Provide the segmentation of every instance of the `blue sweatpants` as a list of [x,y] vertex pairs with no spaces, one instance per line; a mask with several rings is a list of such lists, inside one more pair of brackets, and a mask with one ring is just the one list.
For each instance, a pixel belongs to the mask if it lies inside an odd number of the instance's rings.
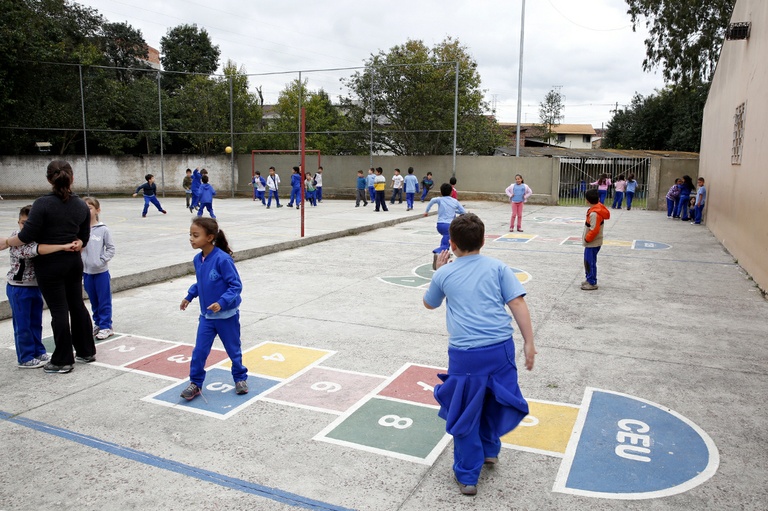
[[634,198],[635,192],[631,192],[627,191],[626,194],[627,210],[631,210],[633,198]]
[[164,212],[164,211],[159,201],[155,195],[149,196],[144,195],[144,205],[142,213],[142,216],[146,216],[149,208],[151,202],[160,212]]
[[278,192],[277,190],[269,190],[268,194],[267,207],[271,207],[272,198],[274,197],[277,206],[280,206]]
[[619,191],[615,191],[612,206],[613,209],[619,208],[620,209],[622,208],[624,193],[625,192]]
[[192,190],[191,193],[191,204],[187,207],[191,207],[194,208],[198,206],[200,196],[199,194],[199,190]]
[[407,208],[409,209],[413,209],[415,193],[406,193],[406,200]]
[[449,231],[450,223],[437,223],[436,226],[437,230],[442,236],[441,243],[439,247],[433,250],[433,252],[438,254],[443,251],[450,249],[449,237]]
[[677,209],[677,200],[673,199],[666,199],[667,203],[667,211],[668,217],[672,217],[675,212]]
[[375,188],[374,186],[368,186],[368,190],[370,198],[370,200],[368,201],[375,203],[376,199]]
[[428,194],[429,193],[429,189],[425,187],[426,188],[423,188],[421,195],[421,200],[423,203]]
[[46,353],[46,350],[41,340],[42,336],[42,325],[43,303],[42,294],[37,286],[14,286],[7,283],[6,292],[12,314],[12,321],[17,359],[19,364],[25,363]]
[[704,207],[705,206],[695,206],[694,223],[697,224],[701,224],[702,220],[702,215]]
[[598,190],[599,198],[599,202],[604,205],[607,194],[607,190]]
[[202,388],[206,373],[205,368],[206,362],[216,335],[218,335],[232,364],[232,374],[234,382],[247,380],[247,369],[242,363],[242,358],[240,334],[239,311],[233,317],[222,319],[207,319],[201,315],[199,321],[196,341],[192,354],[190,369],[190,381]]
[[301,188],[299,187],[292,187],[289,202],[289,207],[293,205],[295,201],[296,206],[299,206],[301,203]]
[[265,191],[254,190],[254,200],[257,201],[261,201],[262,204],[266,204],[265,197]]
[[584,263],[586,280],[593,285],[597,285],[597,256],[601,246],[595,247],[584,247]]
[[207,209],[209,214],[211,218],[215,219],[216,217],[213,211],[211,202],[206,202],[208,203],[201,203],[197,215],[198,217],[202,217],[204,210]]
[[315,197],[316,201],[321,202],[322,202],[322,186],[318,186],[317,188],[316,186],[316,193]]
[[91,304],[93,324],[100,329],[112,329],[112,298],[110,284],[111,279],[109,271],[96,274],[83,273],[83,284]]

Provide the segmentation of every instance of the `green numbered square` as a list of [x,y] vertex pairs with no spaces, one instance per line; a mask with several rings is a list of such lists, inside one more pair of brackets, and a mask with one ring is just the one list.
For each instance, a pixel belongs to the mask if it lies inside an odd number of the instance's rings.
[[329,438],[424,459],[428,458],[445,436],[445,422],[437,416],[437,409],[385,399],[372,398],[353,413],[325,436]]

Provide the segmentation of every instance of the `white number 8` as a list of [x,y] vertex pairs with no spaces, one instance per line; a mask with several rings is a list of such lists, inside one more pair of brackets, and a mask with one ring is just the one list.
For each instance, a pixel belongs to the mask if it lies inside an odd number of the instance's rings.
[[389,427],[393,427],[397,429],[406,429],[412,426],[413,420],[409,418],[405,417],[401,417],[397,415],[387,415],[380,418],[378,422],[379,426]]

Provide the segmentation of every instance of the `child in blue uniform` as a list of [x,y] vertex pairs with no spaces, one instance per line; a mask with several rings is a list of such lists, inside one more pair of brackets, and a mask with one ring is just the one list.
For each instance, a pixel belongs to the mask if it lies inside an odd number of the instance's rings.
[[296,209],[300,209],[301,199],[301,169],[297,166],[293,166],[293,173],[291,177],[291,192],[288,206],[290,207],[293,206],[295,201]]
[[414,198],[417,193],[419,193],[419,183],[417,178],[414,174],[414,170],[413,167],[409,167],[407,172],[408,172],[404,179],[404,186],[405,190],[407,207],[407,211],[413,210]]
[[449,249],[449,228],[451,223],[457,214],[464,214],[466,211],[458,201],[449,195],[454,191],[451,184],[447,183],[443,183],[440,188],[441,196],[431,199],[426,208],[424,215],[426,217],[434,204],[438,206],[437,230],[442,236],[440,246],[433,250],[433,269],[436,269],[437,255]]
[[524,340],[525,367],[529,370],[533,368],[536,352],[529,310],[524,299],[525,290],[510,268],[498,260],[480,255],[484,240],[484,224],[476,214],[468,213],[453,220],[450,225],[450,247],[457,259],[448,265],[449,252],[445,250],[439,254],[437,268],[422,302],[427,309],[436,309],[446,300],[446,322],[449,335],[448,373],[437,375],[444,383],[435,386],[434,395],[440,406],[438,415],[446,421],[446,431],[454,437],[454,474],[462,495],[475,495],[477,482],[483,465],[495,466],[501,446],[500,437],[515,428],[529,412],[528,405],[521,393],[518,383],[512,325],[506,307],[510,309]]
[[[195,168],[191,176],[191,183],[190,187],[191,195],[191,203],[189,207],[190,212],[194,212],[194,209],[198,208],[199,200],[199,191],[202,181],[202,175],[201,171]],[[204,172],[207,169],[203,169]]]
[[199,297],[201,311],[195,345],[190,366],[190,383],[181,393],[182,398],[190,400],[200,394],[205,377],[205,364],[216,335],[218,335],[232,363],[232,373],[237,394],[244,394],[248,393],[247,378],[247,369],[242,363],[239,315],[238,309],[241,299],[242,282],[235,266],[226,236],[219,229],[216,220],[197,216],[190,225],[190,243],[193,249],[202,250],[193,259],[197,282],[189,288],[187,295],[181,302],[180,309],[184,311],[195,297]]
[[166,214],[167,212],[162,207],[156,195],[156,189],[155,179],[152,174],[145,175],[146,183],[138,186],[132,197],[136,197],[139,191],[143,191],[144,201],[144,207],[142,213],[142,217],[146,217],[150,203],[154,205],[160,213]]
[[202,183],[199,190],[199,200],[200,206],[197,214],[198,218],[202,216],[205,209],[207,209],[211,218],[215,219],[216,217],[213,211],[212,206],[213,197],[217,194],[212,185],[209,184],[209,178],[207,173],[202,175]]

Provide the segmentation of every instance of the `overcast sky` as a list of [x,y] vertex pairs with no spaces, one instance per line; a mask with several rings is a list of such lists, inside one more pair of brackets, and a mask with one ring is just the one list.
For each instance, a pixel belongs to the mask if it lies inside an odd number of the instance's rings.
[[[81,0],[76,2],[96,9],[111,22],[126,22],[141,31],[148,45],[160,49],[160,38],[171,28],[186,23],[205,28],[221,51],[220,65],[230,58],[252,74],[362,66],[371,55],[413,39],[421,39],[429,48],[450,36],[459,39],[476,61],[487,101],[496,107],[498,121],[515,122],[517,114],[518,70],[522,0],[391,0],[387,2],[340,0],[316,1],[285,0],[273,1],[223,0],[205,2],[196,0],[160,0],[153,2],[122,0]],[[616,104],[627,105],[636,91],[645,96],[664,86],[660,72],[643,73],[645,27],[633,33],[625,0],[526,0],[522,98],[522,122],[539,122],[538,106],[552,86],[561,86],[565,106],[563,123],[591,123],[596,129],[609,121]],[[344,92],[339,79],[352,75],[353,70],[304,73],[312,90],[323,88],[335,99]],[[278,93],[297,75],[250,76],[250,87],[261,86],[266,103],[275,103]]]

